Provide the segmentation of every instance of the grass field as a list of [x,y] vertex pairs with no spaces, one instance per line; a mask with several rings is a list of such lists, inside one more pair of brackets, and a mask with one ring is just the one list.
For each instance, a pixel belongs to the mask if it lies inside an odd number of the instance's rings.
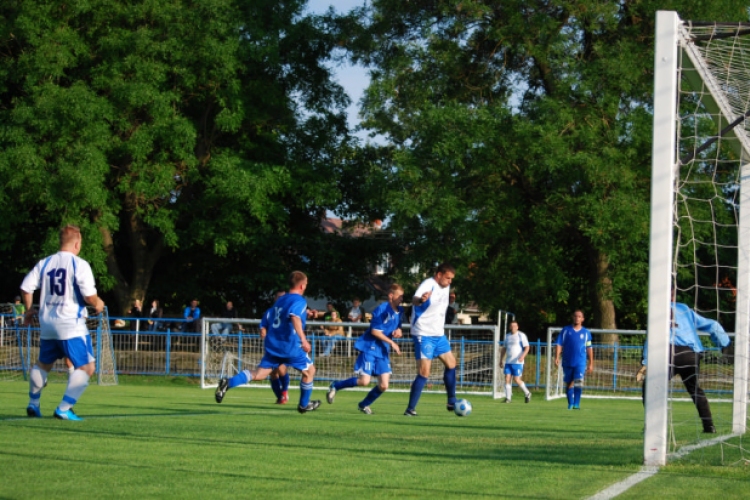
[[[75,409],[84,422],[62,422],[50,417],[64,390],[63,384],[50,384],[42,398],[43,419],[25,418],[28,388],[25,382],[0,382],[0,498],[82,497],[87,498],[473,498],[585,498],[639,471],[642,457],[642,407],[638,401],[584,400],[581,411],[567,411],[563,400],[546,402],[540,393],[527,405],[520,396],[510,406],[486,397],[473,396],[474,414],[463,419],[445,411],[444,396],[424,394],[415,419],[402,415],[408,395],[388,392],[373,406],[374,416],[363,415],[355,408],[364,393],[340,391],[333,406],[326,403],[317,412],[299,415],[295,404],[276,406],[270,390],[238,389],[230,391],[220,406],[213,401],[213,392],[189,385],[182,379],[125,380],[117,387],[91,386]],[[750,467],[705,465],[711,454],[703,452],[699,464],[685,458],[623,494],[623,498],[746,498],[750,487]],[[314,399],[325,399],[324,390],[315,390]],[[296,403],[297,391],[289,393]]]

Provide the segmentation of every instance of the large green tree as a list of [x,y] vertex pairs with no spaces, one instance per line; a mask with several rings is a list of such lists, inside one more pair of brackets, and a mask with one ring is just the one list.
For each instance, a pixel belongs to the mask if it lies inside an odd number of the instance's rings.
[[349,43],[358,60],[371,67],[373,79],[364,101],[365,127],[385,137],[389,147],[382,150],[387,175],[393,179],[392,226],[406,237],[410,251],[406,258],[425,267],[445,258],[459,264],[458,287],[488,310],[500,308],[518,313],[527,324],[564,323],[573,307],[582,307],[596,327],[639,326],[645,312],[650,167],[654,21],[656,9],[677,9],[685,19],[747,20],[747,4],[738,1],[680,2],[634,1],[436,0],[374,0],[371,6],[355,13],[367,21]]
[[[145,297],[158,263],[160,275],[172,280],[159,288],[174,287],[170,297],[176,302],[209,293],[228,298],[255,288],[265,292],[282,283],[285,270],[310,263],[310,241],[320,241],[319,220],[344,202],[346,185],[336,181],[347,168],[341,157],[349,139],[344,110],[349,98],[330,76],[339,39],[333,15],[319,16],[305,14],[305,0],[182,0],[173,2],[104,0],[59,2],[9,0],[0,6],[0,174],[5,188],[0,196],[4,233],[15,235],[1,244],[28,251],[16,270],[26,269],[41,252],[54,249],[55,228],[64,221],[82,224],[85,236],[84,256],[90,260],[104,289],[110,289],[121,311],[134,299]],[[35,229],[37,244],[27,242],[29,225]]]

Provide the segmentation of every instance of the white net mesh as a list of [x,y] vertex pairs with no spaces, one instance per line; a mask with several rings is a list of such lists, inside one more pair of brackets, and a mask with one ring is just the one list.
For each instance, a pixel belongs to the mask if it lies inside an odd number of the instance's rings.
[[[38,318],[34,316],[31,326],[22,326],[22,319],[13,313],[12,304],[1,304],[0,309],[0,380],[26,380],[28,372],[38,358],[40,341]],[[106,311],[102,314],[96,315],[90,307],[87,324],[92,340],[92,346],[96,360],[97,384],[102,385],[118,385],[114,352],[109,324]],[[48,383],[67,382],[68,370],[65,360],[61,359],[56,362],[48,377]]]
[[[742,182],[747,175],[749,121],[745,119],[750,109],[750,28],[739,24],[701,23],[685,22],[682,27],[679,72],[677,131],[677,169],[675,178],[673,280],[677,301],[686,304],[702,316],[718,321],[727,332],[734,332],[740,319],[738,287],[742,285],[743,268],[740,243]],[[739,374],[746,373],[747,355],[740,355],[740,372],[735,365],[734,351],[747,353],[747,344],[735,345],[723,352],[707,337],[700,337],[705,351],[695,369],[698,382],[708,397],[714,424],[720,436],[733,433],[733,404],[747,404],[733,397]],[[678,375],[670,383],[669,428],[669,451],[674,455],[686,446],[705,440],[705,419],[701,420],[691,401],[680,403],[687,393]],[[727,447],[739,450],[739,461],[747,461],[742,438],[722,443],[719,454],[724,457]],[[706,451],[697,454],[704,457],[713,453]],[[744,374],[739,381],[747,388]]]
[[[222,376],[231,376],[244,369],[254,369],[264,355],[258,320],[233,320],[235,325],[242,325],[242,332],[235,326],[226,333],[213,326],[222,324],[225,320],[213,318],[204,318],[201,354],[202,363],[201,378],[202,387],[215,387]],[[474,393],[491,395],[493,391],[493,378],[497,364],[493,339],[496,329],[494,325],[452,325],[446,331],[451,343],[453,353],[457,360],[457,391],[464,394]],[[326,323],[309,321],[307,325],[306,334],[313,350],[311,356],[316,367],[315,386],[327,386],[332,381],[353,377],[353,366],[358,354],[354,346],[357,337],[361,336],[368,325],[359,323]],[[409,325],[403,325],[404,338],[397,341],[402,352],[401,356],[391,353],[392,372],[389,391],[407,391],[417,373],[412,341],[409,337]],[[443,364],[437,361],[432,363],[432,370],[425,391],[443,392]],[[323,326],[344,326],[344,335],[337,337],[329,337],[323,334]],[[294,387],[298,386],[299,374],[290,369],[289,373]],[[266,380],[249,384],[253,386],[268,386],[270,382]],[[331,340],[335,343],[326,356]]]

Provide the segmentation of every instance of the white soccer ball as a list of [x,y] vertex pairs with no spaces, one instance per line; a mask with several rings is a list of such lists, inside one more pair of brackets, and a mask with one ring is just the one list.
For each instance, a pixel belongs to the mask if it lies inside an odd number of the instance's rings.
[[460,417],[467,416],[471,414],[472,410],[472,404],[468,400],[464,399],[458,399],[455,403],[454,410],[455,414]]

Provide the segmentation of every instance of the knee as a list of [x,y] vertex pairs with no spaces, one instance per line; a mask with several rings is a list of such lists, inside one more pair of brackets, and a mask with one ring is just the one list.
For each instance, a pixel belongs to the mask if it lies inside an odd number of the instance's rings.
[[88,364],[83,366],[76,369],[80,369],[87,373],[90,378],[95,372],[95,365],[94,363],[90,363]]
[[386,382],[382,382],[378,384],[378,387],[381,392],[386,392],[388,389],[388,383]]
[[573,386],[576,388],[583,388],[583,379],[575,379],[573,382]]

